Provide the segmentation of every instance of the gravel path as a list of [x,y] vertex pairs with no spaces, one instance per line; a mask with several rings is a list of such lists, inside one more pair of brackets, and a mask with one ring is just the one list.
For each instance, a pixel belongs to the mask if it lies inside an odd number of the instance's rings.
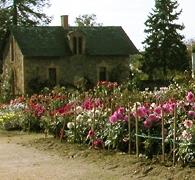
[[113,170],[106,170],[102,167],[100,167],[93,163],[88,163],[81,159],[73,159],[66,157],[61,157],[52,153],[38,150],[32,147],[23,146],[17,141],[24,141],[26,137],[24,136],[15,137],[15,136],[10,137],[4,136],[2,138],[0,134],[0,180],[46,180],[44,179],[51,180],[86,180],[99,179],[97,180],[103,179],[107,180],[108,179],[121,179],[119,174]]
[[8,132],[0,132],[0,180],[138,180],[178,180],[182,179],[191,180],[195,180],[195,168],[185,167],[185,168],[178,166],[175,167],[171,166],[167,167],[162,165],[159,163],[149,163],[149,161],[141,160],[138,161],[134,156],[130,157],[128,155],[116,154],[110,154],[96,153],[96,150],[86,149],[80,150],[73,146],[64,143],[60,143],[57,139],[56,141],[52,138],[44,139],[42,134],[24,134]]

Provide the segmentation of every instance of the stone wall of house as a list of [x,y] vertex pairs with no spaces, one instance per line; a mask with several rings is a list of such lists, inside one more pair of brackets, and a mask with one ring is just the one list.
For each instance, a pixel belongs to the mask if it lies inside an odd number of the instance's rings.
[[6,48],[3,59],[4,63],[3,67],[3,71],[4,77],[6,72],[8,74],[10,83],[12,87],[11,89],[12,93],[13,93],[16,95],[24,94],[24,88],[23,63],[23,56],[21,51],[18,45],[13,37],[10,37],[10,38],[6,47]]
[[98,75],[98,68],[102,66],[106,67],[108,80],[112,80],[112,81],[116,80],[120,82],[125,80],[128,76],[128,69],[129,57],[113,57],[95,56],[87,57],[83,55],[75,55],[77,56],[72,56],[64,58],[41,58],[43,57],[37,58],[26,58],[24,61],[24,66],[25,88],[28,92],[29,81],[30,83],[32,79],[39,79],[39,81],[43,81],[48,79],[48,68],[56,68],[57,76],[57,83],[65,85],[72,84],[80,78],[84,77],[88,79],[91,83],[95,84],[99,80]]

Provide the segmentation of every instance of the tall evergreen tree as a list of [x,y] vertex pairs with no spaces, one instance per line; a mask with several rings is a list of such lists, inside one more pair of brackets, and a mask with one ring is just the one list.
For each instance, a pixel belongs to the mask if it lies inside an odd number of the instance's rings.
[[48,7],[50,4],[49,5],[49,0],[0,0],[0,40],[2,40],[2,39],[5,34],[7,28],[11,25],[15,25],[32,26],[43,24],[47,24],[51,21],[51,17],[49,17],[44,13],[42,12],[44,7]]
[[179,5],[176,0],[155,0],[155,7],[148,17],[148,19],[145,23],[146,27],[145,32],[148,35],[143,43],[145,46],[145,60],[143,68],[143,71],[147,73],[150,79],[169,79],[171,76],[172,78],[177,71],[181,71],[185,70],[188,66],[187,53],[186,47],[182,40],[183,40],[183,36],[179,34],[179,31],[183,30],[184,26],[177,23],[178,18],[182,11],[183,10],[177,11]]

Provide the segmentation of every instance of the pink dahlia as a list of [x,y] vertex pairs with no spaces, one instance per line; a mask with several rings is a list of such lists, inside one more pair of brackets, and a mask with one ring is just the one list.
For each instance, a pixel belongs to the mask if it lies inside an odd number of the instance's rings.
[[159,106],[155,108],[154,111],[157,115],[161,115],[161,112],[162,110],[160,106]]
[[157,114],[150,114],[148,118],[151,122],[157,122],[159,120],[158,116],[155,115]]
[[192,102],[194,99],[194,95],[191,91],[187,93],[186,99],[188,102]]
[[117,122],[118,118],[117,119],[117,114],[114,114],[109,117],[109,122],[112,124]]
[[147,114],[147,109],[143,106],[139,107],[137,109],[137,115],[140,117],[145,117]]
[[194,117],[195,119],[195,112],[193,111],[188,111],[188,117],[193,119]]

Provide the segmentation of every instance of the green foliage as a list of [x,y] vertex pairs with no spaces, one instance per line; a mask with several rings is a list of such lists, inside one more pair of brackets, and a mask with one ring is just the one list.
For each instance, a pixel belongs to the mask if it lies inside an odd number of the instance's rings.
[[150,79],[168,79],[173,78],[175,74],[173,70],[183,71],[188,68],[187,52],[185,44],[182,41],[184,37],[177,32],[183,30],[184,26],[176,23],[176,19],[177,21],[182,10],[175,12],[179,5],[176,0],[156,0],[155,8],[154,8],[152,13],[148,17],[148,19],[145,23],[146,27],[145,32],[147,36],[143,44],[145,44],[145,55],[144,53],[145,60],[143,68],[143,71],[147,73]]
[[10,73],[9,73],[7,68],[5,68],[5,70],[3,74],[1,76],[0,93],[1,91],[0,101],[2,102],[6,102],[11,99],[11,85],[10,80],[11,82],[10,77]]
[[192,52],[195,53],[195,44],[193,44],[192,47]]
[[51,17],[48,17],[46,14],[42,13],[44,7],[49,7],[49,0],[0,0],[0,40],[1,40],[5,37],[7,29],[8,29],[10,25],[14,25],[33,26],[43,24],[47,24],[51,22]]
[[146,80],[148,77],[148,75],[144,73],[141,69],[143,65],[144,59],[143,55],[139,54],[135,54],[137,55],[132,55],[130,58],[130,76],[128,85],[129,89],[131,89],[132,90],[137,88],[142,80]]
[[105,147],[107,147],[109,149],[113,149],[124,150],[125,146],[126,143],[126,146],[128,141],[124,140],[127,139],[128,129],[127,129],[128,127],[127,122],[123,121],[118,121],[118,122],[114,124],[108,123],[107,122],[106,127],[102,137],[100,138],[105,139],[106,139],[105,143]]
[[77,17],[76,18],[75,22],[77,26],[81,27],[86,26],[88,27],[93,26],[102,26],[102,23],[98,23],[96,22],[97,18],[95,14],[82,14],[84,15],[80,15]]

